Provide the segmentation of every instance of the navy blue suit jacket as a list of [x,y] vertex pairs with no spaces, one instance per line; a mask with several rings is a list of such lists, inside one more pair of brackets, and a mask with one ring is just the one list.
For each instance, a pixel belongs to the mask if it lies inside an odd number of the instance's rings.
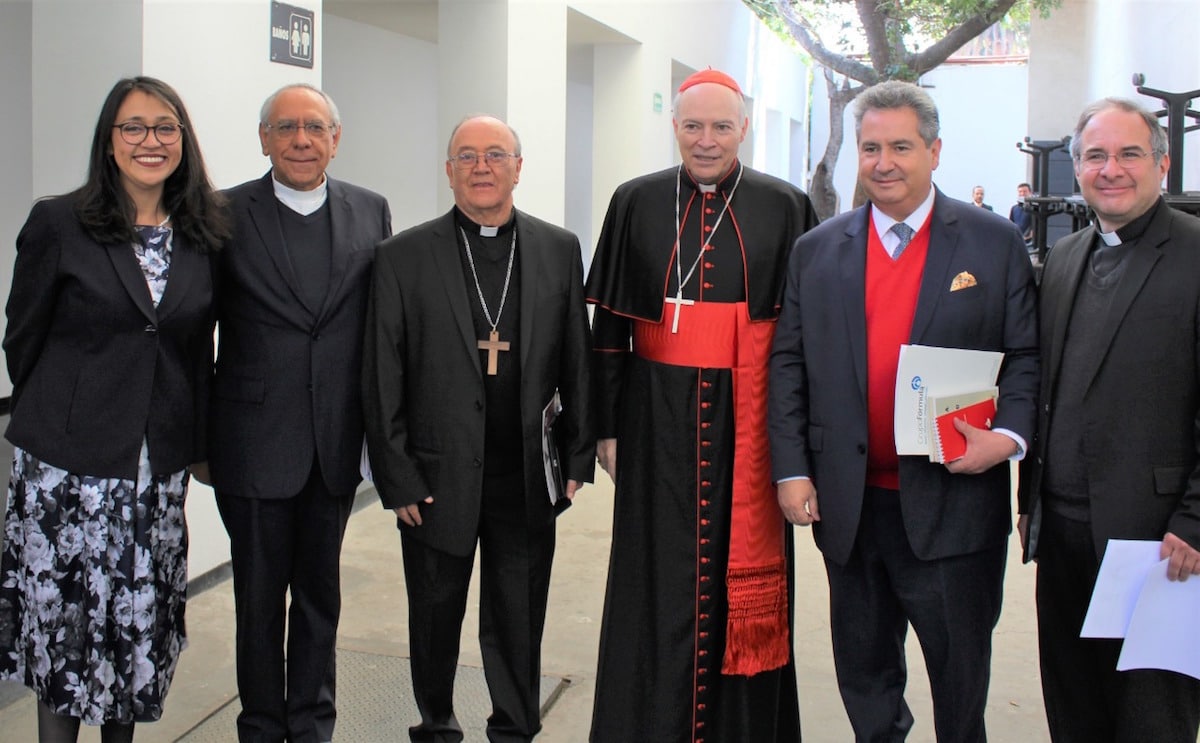
[[228,190],[235,230],[230,244],[221,252],[217,304],[218,352],[211,407],[209,459],[213,485],[219,493],[252,498],[284,498],[296,495],[307,481],[316,455],[328,490],[336,496],[351,496],[361,479],[359,465],[364,438],[359,386],[363,329],[375,245],[391,234],[390,214],[386,200],[378,194],[334,179],[327,180],[333,246],[328,293],[320,309],[307,308],[284,241],[278,203],[270,174]]
[[147,440],[153,473],[168,474],[204,459],[206,406],[212,361],[212,271],[209,256],[197,252],[178,239],[173,242],[168,282],[157,308],[130,243],[97,244],[74,215],[74,198],[66,196],[36,202],[18,238],[12,288],[6,309],[8,321],[3,344],[13,390],[7,439],[45,462],[77,474],[135,479],[142,441]]
[[[870,228],[869,205],[831,219],[798,239],[793,249],[770,364],[769,427],[774,479],[808,475],[816,487],[821,521],[814,525],[814,538],[828,559],[843,565],[851,553],[858,527],[867,475],[867,354],[865,304],[866,233]],[[998,215],[949,198],[939,191],[935,197],[930,226],[930,241],[909,343],[1005,352],[998,382],[1000,391],[995,427],[1008,429],[1032,442],[1039,377],[1035,283],[1025,246],[1014,225]],[[917,558],[932,559],[971,553],[1002,543],[1011,529],[1010,477],[1007,462],[979,475],[955,475],[924,457],[900,457],[900,498],[906,532]],[[975,277],[977,285],[951,292],[953,278],[964,270]]]

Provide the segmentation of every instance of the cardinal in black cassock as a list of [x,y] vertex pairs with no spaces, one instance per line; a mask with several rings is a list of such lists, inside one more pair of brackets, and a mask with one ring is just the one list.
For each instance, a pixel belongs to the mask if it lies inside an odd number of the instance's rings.
[[770,474],[766,429],[767,364],[790,245],[818,221],[808,196],[788,183],[745,167],[736,156],[748,124],[741,90],[729,75],[708,69],[685,80],[676,99],[674,125],[684,164],[621,184],[612,198],[588,279],[586,297],[595,305],[593,377],[601,460],[617,483],[612,548],[603,621],[591,741],[595,743],[657,742],[792,743],[801,739],[792,644],[791,532],[778,507]]

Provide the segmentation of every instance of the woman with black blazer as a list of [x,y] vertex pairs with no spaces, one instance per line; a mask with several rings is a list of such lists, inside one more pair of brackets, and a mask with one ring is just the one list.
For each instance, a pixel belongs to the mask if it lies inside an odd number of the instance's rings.
[[224,206],[209,182],[188,115],[177,93],[160,80],[141,77],[120,80],[108,94],[95,128],[87,182],[73,193],[37,202],[19,235],[3,345],[13,389],[7,437],[15,447],[0,566],[0,677],[21,681],[37,693],[40,740],[76,741],[80,721],[100,726],[104,743],[132,740],[134,723],[158,720],[180,650],[186,645],[184,613],[187,579],[184,504],[190,464],[205,460],[207,388],[212,366],[213,282],[209,256],[230,234]]

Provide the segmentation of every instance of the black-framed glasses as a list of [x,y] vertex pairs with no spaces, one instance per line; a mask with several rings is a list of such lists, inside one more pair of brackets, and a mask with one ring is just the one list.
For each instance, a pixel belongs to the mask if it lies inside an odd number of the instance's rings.
[[1083,153],[1076,158],[1082,169],[1091,171],[1103,169],[1110,158],[1115,159],[1122,168],[1128,170],[1137,167],[1147,157],[1154,156],[1156,152],[1146,152],[1140,149],[1127,149],[1119,152],[1110,154],[1101,150],[1093,150]]
[[282,120],[272,124],[264,124],[265,129],[282,139],[290,139],[296,136],[302,128],[306,136],[313,139],[319,139],[331,134],[336,129],[336,125],[322,122],[308,122],[302,123],[291,120]]
[[134,145],[142,144],[153,130],[158,143],[164,145],[174,144],[180,139],[183,128],[182,124],[170,122],[164,122],[151,126],[135,121],[130,121],[119,124],[115,124],[112,128],[119,129],[122,138],[127,144]]
[[454,163],[459,169],[469,169],[474,168],[481,158],[489,166],[494,167],[498,167],[506,163],[509,158],[514,158],[519,157],[515,154],[499,151],[488,151],[483,153],[469,152],[462,152],[450,158],[448,161]]

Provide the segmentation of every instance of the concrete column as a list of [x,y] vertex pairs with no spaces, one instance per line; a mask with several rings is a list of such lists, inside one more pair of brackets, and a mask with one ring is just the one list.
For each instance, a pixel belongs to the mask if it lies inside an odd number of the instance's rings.
[[[439,149],[444,150],[451,130],[463,117],[471,114],[486,113],[503,117],[508,117],[510,42],[508,0],[439,0],[438,17],[437,71],[439,96],[437,106]],[[438,212],[444,212],[453,205],[453,195],[443,177],[439,185]]]
[[102,3],[85,0],[61,0],[54,2],[33,2],[32,7],[32,192],[36,197],[66,192],[81,184],[85,176],[93,131],[104,97],[119,78],[141,73],[142,39],[142,0],[112,0]]
[[[596,46],[594,59],[593,218],[594,232],[597,239],[613,192],[618,185],[636,176],[669,166],[674,160],[671,127],[671,65],[669,57],[658,58],[640,44],[605,44]],[[654,94],[661,95],[661,111],[654,111]]]
[[517,193],[517,203],[541,218],[562,225],[565,213],[567,92],[567,9],[565,0],[508,0],[507,120],[521,135],[526,159]]

